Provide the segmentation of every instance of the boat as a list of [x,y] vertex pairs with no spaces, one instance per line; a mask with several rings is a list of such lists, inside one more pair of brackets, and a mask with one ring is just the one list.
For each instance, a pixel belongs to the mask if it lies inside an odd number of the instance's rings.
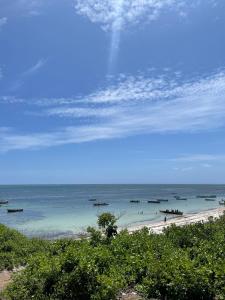
[[0,205],[8,204],[8,201],[6,200],[0,200]]
[[187,200],[187,198],[183,198],[179,197],[175,199],[178,200],[184,200],[182,201]]
[[97,202],[99,203],[94,203],[93,206],[107,206],[110,204],[103,202]]
[[170,210],[166,209],[167,210],[160,210],[161,213],[168,214],[179,215],[183,215],[183,212],[182,212],[178,210],[172,210],[174,209]]
[[205,201],[215,201],[215,199],[207,198],[205,198]]
[[148,200],[148,203],[151,203],[160,204],[160,201],[156,200]]
[[140,203],[140,200],[130,200],[130,203]]
[[23,209],[7,209],[7,212],[10,213],[23,212]]
[[225,200],[222,200],[220,201],[219,202],[220,205],[225,205]]
[[162,202],[168,202],[170,200],[166,199],[156,199],[157,201]]
[[217,196],[215,195],[197,195],[196,198],[217,198]]
[[93,202],[98,200],[94,198],[90,198],[92,199],[87,200]]

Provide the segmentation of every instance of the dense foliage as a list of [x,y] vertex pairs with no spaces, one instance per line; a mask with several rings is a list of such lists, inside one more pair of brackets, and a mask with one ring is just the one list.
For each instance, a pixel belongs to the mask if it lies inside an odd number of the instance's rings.
[[4,269],[12,270],[14,268],[24,266],[29,258],[39,252],[44,252],[46,248],[48,250],[51,245],[47,242],[42,240],[36,239],[29,239],[15,230],[7,228],[6,226],[0,224],[0,271]]
[[[182,227],[172,226],[159,235],[153,234],[146,229],[130,234],[126,231],[122,231],[118,235],[109,237],[96,229],[90,228],[91,236],[90,240],[60,240],[49,244],[48,250],[40,252],[30,258],[25,270],[17,275],[7,291],[6,298],[16,300],[68,300],[72,299],[85,300],[105,300],[116,299],[116,295],[123,289],[130,288],[136,289],[147,299],[153,298],[158,299],[191,299],[195,300],[208,299],[225,299],[225,215],[217,220],[209,220],[207,224],[199,223]],[[18,234],[18,239],[28,240],[22,236]],[[1,256],[5,253],[1,247]],[[24,244],[18,241],[19,245]]]

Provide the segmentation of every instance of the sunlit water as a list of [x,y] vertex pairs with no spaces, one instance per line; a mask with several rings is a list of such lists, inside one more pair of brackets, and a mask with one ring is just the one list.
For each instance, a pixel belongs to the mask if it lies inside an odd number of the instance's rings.
[[[25,185],[23,186],[0,186],[0,199],[10,200],[8,206],[0,206],[0,222],[9,226],[15,228],[29,236],[42,236],[49,237],[64,236],[84,232],[88,225],[95,226],[98,215],[103,212],[110,211],[119,217],[118,224],[122,227],[147,221],[158,221],[163,220],[164,216],[158,211],[161,209],[178,209],[186,213],[192,213],[219,207],[219,200],[225,196],[225,185]],[[196,198],[196,195],[209,195],[216,193],[217,197],[216,201],[208,202],[203,199]],[[110,203],[105,207],[94,207],[92,202],[88,201],[91,198],[97,198],[98,201]],[[169,199],[169,202],[163,202],[159,204],[150,204],[146,201],[161,198]],[[25,212],[9,214],[7,212],[7,208],[23,208]],[[182,197],[187,197],[188,201],[175,200],[174,193]],[[139,204],[129,202],[135,199],[141,200]]]

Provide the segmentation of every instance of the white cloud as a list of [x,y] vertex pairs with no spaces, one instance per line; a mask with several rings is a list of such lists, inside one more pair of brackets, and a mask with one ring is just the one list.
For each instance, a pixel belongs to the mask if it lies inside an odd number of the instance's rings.
[[[77,13],[86,17],[93,23],[99,23],[103,29],[107,30],[111,30],[112,28],[120,30],[130,24],[136,24],[142,21],[148,21],[155,20],[164,10],[168,9],[179,10],[185,6],[186,0],[85,0],[87,1],[79,0],[75,0],[75,8]],[[191,5],[195,2],[189,1],[189,5]]]
[[4,17],[0,18],[0,31],[2,27],[7,24],[8,19],[6,18],[8,17]]
[[23,77],[30,76],[34,74],[40,70],[46,63],[46,60],[42,59],[41,59],[39,60],[38,60],[35,64],[25,71],[24,71],[22,75]]
[[[101,89],[96,92],[81,98],[40,99],[36,101],[29,100],[29,103],[40,106],[39,111],[42,116],[63,117],[64,128],[47,132],[34,134],[30,133],[19,134],[14,132],[0,135],[0,141],[1,149],[8,150],[22,148],[31,148],[46,147],[71,143],[79,143],[96,140],[125,137],[139,134],[193,132],[205,130],[214,130],[225,126],[225,76],[224,72],[219,72],[214,74],[200,78],[193,78],[187,82],[175,77],[171,80],[165,77],[157,78],[147,78],[140,76],[138,78],[122,76],[118,83],[105,88]],[[196,161],[204,163],[214,159],[214,156],[208,156],[197,155],[178,158],[175,160],[190,162]],[[69,128],[67,124],[75,124]],[[79,118],[79,123],[75,120]]]
[[41,59],[36,62],[36,63],[26,70],[20,75],[19,79],[16,80],[12,85],[10,90],[12,91],[16,91],[18,89],[24,84],[25,80],[34,75],[42,68],[45,66],[47,60]]

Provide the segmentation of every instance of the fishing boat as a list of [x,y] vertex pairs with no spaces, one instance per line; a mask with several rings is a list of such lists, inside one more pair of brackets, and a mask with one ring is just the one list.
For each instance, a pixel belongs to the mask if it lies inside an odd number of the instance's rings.
[[179,197],[175,199],[178,200],[182,200],[183,201],[187,200],[187,198],[183,198]]
[[8,204],[8,201],[6,200],[0,200],[0,205]]
[[23,209],[7,209],[7,212],[10,213],[23,212]]
[[196,198],[217,198],[217,196],[215,195],[197,195]]
[[87,200],[93,202],[98,200],[94,198],[90,198],[92,199]]
[[148,200],[148,203],[151,203],[160,204],[160,201],[156,200]]
[[130,200],[130,203],[140,203],[140,200]]
[[183,215],[183,212],[182,212],[178,210],[172,210],[174,209],[170,210],[166,209],[167,210],[160,210],[161,213],[168,214],[179,215]]
[[220,205],[225,205],[225,200],[222,200],[220,201],[219,202]]
[[170,200],[166,199],[156,199],[157,201],[162,202],[168,202]]
[[92,205],[97,207],[98,206],[107,206],[110,204],[103,202],[97,202],[99,203],[95,203]]
[[209,198],[205,198],[205,201],[215,201],[215,199]]

